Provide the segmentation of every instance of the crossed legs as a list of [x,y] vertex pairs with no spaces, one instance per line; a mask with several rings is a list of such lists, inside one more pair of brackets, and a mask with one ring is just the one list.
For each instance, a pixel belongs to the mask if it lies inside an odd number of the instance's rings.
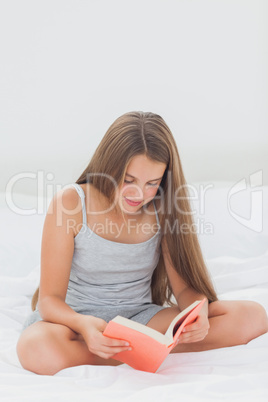
[[[22,366],[26,369],[39,374],[53,375],[64,368],[81,365],[119,365],[121,363],[113,359],[103,359],[91,353],[88,348],[82,337],[66,326],[40,321],[30,326],[24,330],[19,339],[17,345],[17,353]],[[217,301],[209,304],[209,316],[210,328],[206,337],[201,341],[193,343],[179,343],[172,351],[172,353],[199,351],[244,344],[268,331],[268,319],[265,309],[258,303],[251,301]],[[160,311],[149,321],[147,325],[163,333],[165,332],[171,321],[179,312],[178,308],[174,307],[169,307]]]

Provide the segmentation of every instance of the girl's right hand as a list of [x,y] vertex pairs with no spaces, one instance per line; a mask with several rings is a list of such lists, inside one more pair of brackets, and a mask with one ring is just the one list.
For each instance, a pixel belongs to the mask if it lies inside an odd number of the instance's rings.
[[80,332],[84,339],[88,347],[89,351],[96,355],[100,356],[102,358],[107,359],[112,358],[115,354],[123,351],[130,350],[130,346],[127,342],[123,340],[114,339],[103,335],[103,332],[107,326],[107,322],[102,319],[92,316],[84,316]]

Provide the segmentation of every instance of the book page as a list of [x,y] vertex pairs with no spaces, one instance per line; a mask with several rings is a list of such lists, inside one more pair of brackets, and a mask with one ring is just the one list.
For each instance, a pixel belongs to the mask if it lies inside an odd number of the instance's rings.
[[[168,346],[170,343],[170,339],[160,332],[154,329],[137,322],[134,321],[121,316],[116,316],[112,321],[116,323],[132,329],[142,333],[149,336],[159,342],[163,344]],[[123,337],[123,332],[122,335]]]

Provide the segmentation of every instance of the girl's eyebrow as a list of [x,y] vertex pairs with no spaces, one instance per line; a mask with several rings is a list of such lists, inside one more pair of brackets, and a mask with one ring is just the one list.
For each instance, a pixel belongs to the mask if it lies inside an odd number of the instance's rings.
[[[149,179],[149,183],[151,181],[154,181],[162,179],[162,177],[159,178],[150,180]],[[126,174],[126,175],[131,177],[135,179],[137,179],[135,177],[127,173]]]

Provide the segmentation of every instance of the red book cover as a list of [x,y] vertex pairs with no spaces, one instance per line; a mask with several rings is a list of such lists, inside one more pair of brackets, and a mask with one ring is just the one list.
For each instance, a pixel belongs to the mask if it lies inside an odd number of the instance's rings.
[[188,324],[192,323],[197,317],[206,299],[204,298],[203,300],[195,302],[180,313],[172,320],[165,334],[159,332],[142,324],[136,322],[120,316],[116,317],[108,323],[103,333],[103,335],[113,338],[125,340],[129,342],[133,350],[116,353],[112,358],[127,364],[135,369],[155,373],[175,345],[175,343],[184,327]]

